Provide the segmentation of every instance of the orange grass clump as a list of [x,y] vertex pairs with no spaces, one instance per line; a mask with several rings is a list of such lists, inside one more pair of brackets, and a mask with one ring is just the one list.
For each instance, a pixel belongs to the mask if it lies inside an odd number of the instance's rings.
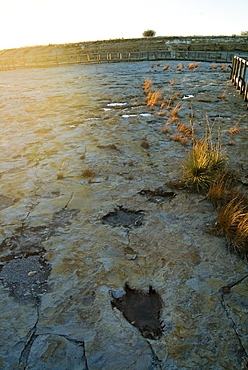
[[161,94],[160,93],[157,89],[156,91],[150,91],[147,95],[146,99],[147,103],[147,106],[153,106],[158,105],[159,99],[161,98]]
[[212,203],[217,207],[219,206],[223,206],[225,204],[229,201],[231,192],[230,188],[231,188],[230,184],[231,182],[227,171],[223,171],[223,173],[221,176],[217,177],[216,181],[215,181],[211,184],[207,194],[206,195],[208,200]]
[[181,63],[180,62],[177,66],[177,70],[180,71],[184,68],[184,65]]
[[239,130],[238,126],[240,122],[244,117],[246,117],[247,114],[244,114],[244,115],[240,117],[238,121],[237,121],[233,127],[228,130],[230,134],[236,134],[240,131]]
[[212,63],[209,68],[210,69],[217,69],[218,67],[218,65],[214,63]]
[[186,146],[189,140],[187,138],[183,137],[183,139],[182,137],[180,141],[181,145]]
[[180,104],[178,104],[172,109],[171,114],[171,120],[174,121],[178,119],[178,113],[180,109]]
[[183,135],[177,134],[179,135],[173,135],[168,138],[173,141],[180,142],[181,140],[182,138],[183,140]]
[[169,64],[167,64],[163,66],[163,71],[167,70],[169,68]]
[[201,64],[201,62],[197,62],[196,64],[195,62],[195,69],[198,70]]
[[222,230],[227,239],[229,243],[229,247],[235,251],[240,256],[247,259],[248,255],[248,200],[243,194],[238,194],[231,200],[230,200],[226,206],[219,209],[219,213],[216,222],[216,227]]
[[143,87],[142,87],[144,91],[145,94],[146,92],[146,94],[150,91],[152,84],[152,80],[149,78],[147,78],[144,82]]
[[188,65],[186,69],[194,69],[195,64],[193,63],[188,63]]
[[167,133],[169,130],[169,128],[167,124],[166,123],[162,130],[163,133]]
[[193,132],[192,131],[192,127],[182,124],[178,125],[178,132],[183,134],[186,137],[191,137]]
[[202,63],[199,62],[195,63],[188,63],[188,65],[186,69],[193,70],[198,70],[201,64]]
[[237,134],[239,132],[239,128],[237,126],[233,126],[233,127],[229,129],[229,133],[232,134]]

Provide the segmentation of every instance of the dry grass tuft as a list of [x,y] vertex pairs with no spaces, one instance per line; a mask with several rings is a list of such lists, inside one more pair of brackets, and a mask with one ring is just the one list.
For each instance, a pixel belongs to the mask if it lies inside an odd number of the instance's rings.
[[178,135],[173,135],[168,138],[173,141],[179,142],[183,139],[183,135],[177,134]]
[[156,90],[154,91],[149,91],[146,98],[147,106],[154,106],[158,105],[159,101],[161,97],[161,95],[160,91]]
[[181,63],[180,62],[177,66],[177,70],[180,71],[184,68],[184,65]]
[[179,125],[178,126],[178,132],[183,134],[186,137],[192,137],[193,131],[192,127],[182,124],[181,124]]
[[227,90],[225,90],[222,94],[218,96],[218,99],[222,99],[228,101],[228,98],[226,96]]
[[218,65],[214,63],[212,63],[209,67],[209,69],[217,69],[218,67]]
[[181,107],[180,104],[177,104],[171,111],[169,115],[170,115],[170,119],[169,120],[170,122],[174,122],[178,120],[178,113]]
[[221,68],[222,71],[226,72],[228,69],[226,65],[227,64],[222,64],[220,68]]
[[232,134],[237,134],[239,132],[239,128],[237,126],[233,126],[233,127],[229,129],[229,133]]
[[182,137],[180,141],[181,145],[186,146],[188,144],[189,140],[187,138],[183,137],[183,139]]
[[239,118],[239,119],[232,128],[231,128],[227,131],[231,134],[236,134],[240,131],[239,130],[238,126],[241,120],[245,117],[246,117],[247,114],[244,114],[244,115]]
[[198,70],[201,64],[202,63],[199,62],[195,63],[188,63],[188,65],[186,69],[191,70]]
[[232,200],[230,200],[226,206],[219,209],[219,213],[216,222],[216,227],[220,229],[224,234],[229,242],[229,246],[240,256],[247,259],[248,255],[248,200],[245,196],[241,194],[237,194]]
[[146,94],[150,91],[152,84],[152,80],[149,78],[147,78],[144,82],[144,83],[142,87],[144,91],[145,95]]
[[57,176],[57,180],[61,180],[64,179],[64,175],[62,171],[58,172]]
[[167,64],[163,66],[163,71],[167,70],[169,68],[169,64]]
[[235,183],[236,179],[233,173],[229,172],[228,170],[224,170],[222,174],[216,178],[216,180],[211,184],[208,192],[206,196],[207,196],[208,200],[213,203],[216,207],[222,206],[227,204],[237,193],[233,188],[233,184]]
[[141,146],[142,147],[145,149],[149,149],[150,147],[150,145],[146,137],[142,139]]
[[94,171],[92,169],[88,168],[84,170],[83,169],[82,176],[82,177],[86,178],[90,178],[94,176]]
[[162,130],[163,133],[167,133],[169,130],[169,128],[167,124],[166,123]]
[[198,191],[205,190],[209,189],[210,185],[214,182],[221,172],[224,171],[226,159],[221,150],[219,145],[213,145],[210,140],[205,140],[203,141],[198,141],[193,144],[193,147],[189,154],[187,159],[183,162],[183,174],[184,180],[188,185],[190,187]]
[[194,63],[188,63],[188,65],[186,69],[194,69],[195,65]]

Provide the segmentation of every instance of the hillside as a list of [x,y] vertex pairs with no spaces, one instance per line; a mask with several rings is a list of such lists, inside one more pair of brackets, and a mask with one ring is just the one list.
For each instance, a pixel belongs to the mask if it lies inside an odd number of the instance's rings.
[[87,62],[86,56],[90,54],[107,53],[112,53],[116,52],[121,53],[156,51],[166,51],[170,52],[175,51],[210,51],[231,52],[235,54],[248,55],[248,36],[198,36],[178,37],[157,37],[130,39],[124,39],[106,40],[90,42],[83,42],[67,44],[62,44],[42,46],[27,47],[12,49],[8,49],[0,51],[0,69],[9,69],[31,67],[53,64],[72,64],[69,62],[78,63]]

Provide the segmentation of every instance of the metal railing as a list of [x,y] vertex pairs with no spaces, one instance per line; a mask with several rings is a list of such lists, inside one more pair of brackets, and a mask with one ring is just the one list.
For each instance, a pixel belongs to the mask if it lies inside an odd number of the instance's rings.
[[233,58],[231,72],[230,78],[237,90],[241,91],[240,92],[243,96],[245,101],[247,102],[248,100],[248,67],[248,61],[245,59],[237,56],[233,56]]
[[158,50],[154,51],[118,52],[120,51],[112,52],[86,53],[64,54],[54,51],[53,53],[41,55],[27,54],[9,57],[2,55],[0,55],[0,70],[7,70],[25,68],[31,68],[48,67],[64,65],[75,65],[86,64],[107,63],[128,62],[143,61],[151,61],[174,60],[207,61],[205,62],[231,62],[233,58],[233,53],[224,51],[201,51],[173,50]]

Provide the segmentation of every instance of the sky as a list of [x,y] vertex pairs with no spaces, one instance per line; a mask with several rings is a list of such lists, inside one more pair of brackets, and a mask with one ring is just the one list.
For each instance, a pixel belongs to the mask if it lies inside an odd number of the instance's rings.
[[0,0],[0,50],[26,46],[73,43],[88,41],[105,40],[123,38],[140,38],[145,30],[150,29],[154,30],[157,36],[182,36],[205,35],[239,35],[243,32],[248,30],[248,0],[242,0],[121,0],[7,0]]

